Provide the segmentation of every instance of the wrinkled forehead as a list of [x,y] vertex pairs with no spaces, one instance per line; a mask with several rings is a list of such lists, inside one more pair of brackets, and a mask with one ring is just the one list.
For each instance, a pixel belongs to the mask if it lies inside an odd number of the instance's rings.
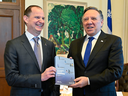
[[41,8],[37,7],[32,7],[31,10],[31,12],[35,12],[42,11],[43,13],[43,10]]
[[92,9],[87,11],[84,13],[84,16],[96,16],[96,17],[101,15],[99,14],[100,13],[95,10]]
[[31,15],[35,15],[33,14],[38,15],[44,15],[44,13],[42,9],[37,7],[33,7],[31,10],[30,16]]

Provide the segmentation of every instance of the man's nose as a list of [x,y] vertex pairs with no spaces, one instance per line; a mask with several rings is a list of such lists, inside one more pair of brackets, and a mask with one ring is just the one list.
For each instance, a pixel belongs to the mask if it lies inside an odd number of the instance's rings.
[[40,18],[39,21],[42,23],[44,23],[44,19]]
[[92,23],[92,20],[91,19],[88,19],[87,23],[90,23],[88,24]]

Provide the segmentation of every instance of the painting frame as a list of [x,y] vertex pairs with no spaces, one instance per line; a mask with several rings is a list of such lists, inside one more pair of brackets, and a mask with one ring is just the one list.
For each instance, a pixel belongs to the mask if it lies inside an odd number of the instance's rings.
[[[48,4],[50,3],[52,3],[61,4],[59,5],[63,4],[68,5],[79,6],[83,6],[84,8],[84,10],[87,6],[87,2],[82,2],[67,0],[60,0],[62,1],[58,0],[43,0],[43,8],[45,16],[45,24],[43,30],[43,38],[44,36],[47,40],[48,38],[48,16],[49,12],[48,14],[49,9],[48,11]],[[57,55],[65,57],[68,55],[66,54],[57,54]],[[83,33],[84,35],[84,31],[83,29]]]

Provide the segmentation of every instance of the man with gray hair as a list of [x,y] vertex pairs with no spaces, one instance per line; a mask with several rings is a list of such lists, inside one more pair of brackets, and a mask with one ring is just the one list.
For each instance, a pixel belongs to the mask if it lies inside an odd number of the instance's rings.
[[76,79],[74,80],[75,82],[76,83],[69,86],[73,88],[73,96],[116,96],[115,84],[115,80],[119,79],[121,77],[123,70],[123,65],[124,63],[123,58],[122,43],[121,38],[117,36],[104,33],[101,29],[103,25],[103,15],[101,11],[94,7],[89,7],[85,9],[84,12],[82,20],[84,29],[86,33],[86,35],[82,37],[71,42],[68,57],[74,59],[75,69],[75,75]]

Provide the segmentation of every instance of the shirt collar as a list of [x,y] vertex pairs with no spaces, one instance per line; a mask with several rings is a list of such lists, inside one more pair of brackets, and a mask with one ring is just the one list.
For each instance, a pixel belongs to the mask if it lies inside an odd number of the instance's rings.
[[[29,41],[33,39],[35,36],[30,33],[31,32],[26,31],[25,33]],[[39,37],[40,41],[41,39],[40,35],[36,36]]]
[[[97,34],[93,36],[95,40],[96,39],[97,40],[101,32],[101,29]],[[92,36],[87,35],[86,39],[87,37],[87,39]]]

